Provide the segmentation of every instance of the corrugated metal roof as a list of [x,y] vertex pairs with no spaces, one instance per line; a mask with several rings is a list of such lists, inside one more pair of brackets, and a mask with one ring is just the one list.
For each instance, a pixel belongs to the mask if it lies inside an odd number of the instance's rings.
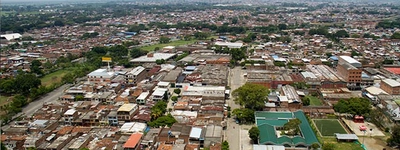
[[190,134],[190,138],[192,138],[199,139],[201,135],[202,131],[202,128],[194,127],[192,127]]
[[135,148],[136,146],[139,142],[143,134],[141,133],[133,133],[126,142],[123,147],[126,148]]

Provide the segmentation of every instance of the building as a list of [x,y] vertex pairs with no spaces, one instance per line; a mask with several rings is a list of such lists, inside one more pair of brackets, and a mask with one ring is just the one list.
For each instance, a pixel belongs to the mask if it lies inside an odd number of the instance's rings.
[[136,150],[140,149],[140,145],[143,134],[141,133],[133,133],[125,143],[123,146],[124,150]]
[[355,88],[360,87],[362,80],[362,76],[361,78],[362,72],[361,66],[362,68],[362,66],[360,62],[351,57],[347,56],[340,56],[339,59],[337,67],[337,72],[339,76],[340,76],[348,83],[347,86],[352,89]]
[[136,103],[139,104],[143,104],[141,105],[146,104],[147,100],[149,97],[150,93],[148,92],[142,92],[136,99]]
[[65,112],[63,118],[64,116],[64,123],[67,124],[72,125],[72,122],[76,119],[77,119],[79,115],[78,116],[78,112],[74,109],[70,109]]
[[400,95],[400,82],[397,81],[392,79],[385,79],[384,81],[383,79],[380,85],[380,88],[389,94],[394,95]]
[[128,122],[132,121],[132,120],[134,116],[138,111],[139,109],[138,110],[138,106],[137,104],[133,104],[129,103],[131,104],[123,104],[117,111],[117,117],[119,122],[123,121]]
[[[301,99],[297,93],[296,89],[293,86],[287,85],[281,87],[281,92],[280,92],[282,96],[278,96],[278,100],[280,101],[280,106],[282,106],[290,108],[301,109],[302,107],[302,103]],[[285,98],[282,97],[284,96]]]
[[131,85],[135,85],[139,82],[146,78],[146,72],[144,67],[140,66],[139,66],[135,68],[125,74],[126,85],[127,84]]
[[148,53],[147,55],[132,59],[131,61],[130,59],[130,62],[135,64],[150,63],[156,63],[157,60],[168,60],[172,58],[177,55],[174,53]]
[[106,69],[98,69],[92,72],[87,75],[88,81],[101,84],[108,83],[110,83],[114,76],[114,72],[110,72]]
[[334,71],[328,66],[324,65],[307,65],[306,67],[308,71],[312,72],[319,80],[321,83],[321,88],[343,88],[347,86],[347,85],[343,78],[341,77]]
[[[259,144],[264,145],[277,145],[282,146],[293,149],[298,148],[309,148],[312,144],[316,143],[321,146],[319,142],[306,117],[303,112],[299,110],[295,112],[269,112],[263,111],[255,113],[256,124],[260,131]],[[295,136],[290,136],[284,135],[284,132],[278,132],[284,127],[282,126],[291,119],[295,119],[296,118],[301,121],[300,128],[300,134]]]

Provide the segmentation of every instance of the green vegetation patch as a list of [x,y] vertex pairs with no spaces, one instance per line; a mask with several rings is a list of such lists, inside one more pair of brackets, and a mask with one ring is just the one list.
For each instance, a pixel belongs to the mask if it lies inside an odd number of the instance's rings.
[[69,72],[71,70],[65,69],[64,69],[45,75],[42,79],[41,77],[41,82],[43,86],[48,86],[53,84],[54,83],[60,83],[63,76]]
[[330,138],[324,137],[323,139],[324,143],[332,143],[334,145],[334,149],[337,150],[364,150],[358,142],[336,142],[338,141],[334,138]]
[[308,97],[310,100],[310,105],[315,106],[322,106],[323,105],[321,101],[321,100],[316,97],[312,96],[305,96]]
[[315,119],[317,120],[313,120],[315,124],[316,125],[318,130],[321,134],[323,136],[334,136],[335,133],[346,134],[348,134],[342,126],[337,119]]

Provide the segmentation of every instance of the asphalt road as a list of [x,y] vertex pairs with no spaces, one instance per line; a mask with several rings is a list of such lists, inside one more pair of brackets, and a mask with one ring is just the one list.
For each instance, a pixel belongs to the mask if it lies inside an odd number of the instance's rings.
[[[236,124],[235,120],[233,118],[228,118],[227,123],[227,128],[225,131],[225,136],[229,144],[230,149],[237,150],[242,150],[243,145],[241,140],[242,134],[240,125]],[[243,85],[245,82],[243,75],[244,71],[239,67],[235,67],[235,68],[230,70],[229,77],[229,85],[231,89],[231,92]],[[231,107],[231,111],[237,108],[240,108],[240,105],[234,103],[232,95],[230,99],[231,100],[227,100],[227,104]]]
[[[56,89],[49,93],[48,93],[40,98],[30,103],[26,106],[23,108],[22,113],[26,116],[32,116],[36,111],[37,110],[41,108],[43,104],[49,102],[53,102],[51,103],[57,102],[58,98],[63,94],[64,90],[65,90],[71,85],[69,84],[65,84],[60,87]],[[17,115],[17,116],[21,115],[21,113]]]

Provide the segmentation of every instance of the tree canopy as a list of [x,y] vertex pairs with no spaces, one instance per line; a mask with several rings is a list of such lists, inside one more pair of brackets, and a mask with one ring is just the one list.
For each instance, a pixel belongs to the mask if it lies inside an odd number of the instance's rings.
[[234,100],[235,102],[236,103],[247,108],[254,110],[261,110],[264,106],[266,101],[268,100],[267,97],[269,93],[269,89],[261,85],[246,83],[246,84],[235,90],[232,93],[235,98]]
[[283,127],[286,131],[289,131],[285,134],[290,135],[298,135],[300,131],[300,127],[298,126],[302,123],[301,122],[300,120],[296,118],[297,119],[292,119],[288,121],[290,122],[285,123]]
[[253,141],[253,144],[258,144],[260,132],[260,130],[258,129],[259,128],[254,126],[248,131],[250,139]]
[[162,116],[153,121],[152,121],[147,124],[151,127],[161,127],[167,125],[169,127],[170,127],[175,123],[177,122],[174,117],[170,114],[166,115],[168,116]]
[[246,108],[241,108],[239,109],[235,109],[231,112],[236,116],[236,119],[241,123],[254,123],[255,121],[254,114],[254,110]]
[[229,150],[229,143],[227,141],[223,141],[225,142],[222,142],[221,150]]
[[164,114],[165,114],[167,106],[167,103],[163,101],[160,101],[156,103],[151,109],[151,115],[153,120],[154,120],[163,115]]
[[392,128],[392,133],[390,138],[388,139],[387,140],[388,145],[391,146],[400,146],[400,125],[398,125]]
[[340,100],[335,106],[334,104],[334,109],[336,112],[343,113],[348,113],[354,115],[364,115],[369,114],[369,113],[371,110],[371,104],[369,100],[365,98],[354,98],[354,97],[347,100]]

